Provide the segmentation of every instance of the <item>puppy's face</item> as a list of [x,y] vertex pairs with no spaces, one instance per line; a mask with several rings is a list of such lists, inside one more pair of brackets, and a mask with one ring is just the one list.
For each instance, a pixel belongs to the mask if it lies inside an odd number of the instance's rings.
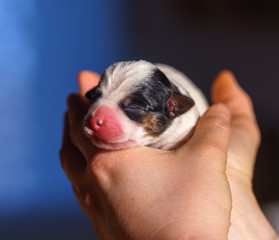
[[182,95],[179,91],[155,65],[144,61],[137,61],[135,62],[119,62],[109,67],[102,75],[98,86],[86,93],[86,97],[92,101],[92,105],[89,110],[83,122],[83,128],[85,133],[97,147],[108,149],[116,149],[137,146],[150,145],[156,142],[156,139],[163,134],[172,124],[172,120],[187,111],[194,105],[194,101],[190,97]]

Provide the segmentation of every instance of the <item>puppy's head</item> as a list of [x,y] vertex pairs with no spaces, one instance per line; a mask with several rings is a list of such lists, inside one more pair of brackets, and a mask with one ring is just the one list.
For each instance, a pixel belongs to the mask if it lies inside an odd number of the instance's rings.
[[92,101],[92,105],[89,110],[84,120],[83,125],[84,132],[92,141],[96,146],[106,149],[115,149],[124,148],[142,145],[150,145],[156,142],[156,139],[163,134],[171,125],[173,119],[186,112],[195,104],[192,98],[181,94],[176,86],[154,65],[145,61],[136,61],[132,62],[119,62],[109,67],[102,75],[98,86],[87,92],[86,97]]

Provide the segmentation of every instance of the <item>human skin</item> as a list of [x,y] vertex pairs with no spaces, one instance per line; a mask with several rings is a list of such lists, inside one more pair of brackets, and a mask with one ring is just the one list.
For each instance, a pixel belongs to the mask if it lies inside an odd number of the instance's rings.
[[228,71],[222,71],[216,78],[212,87],[212,102],[215,104],[221,102],[227,106],[231,112],[232,118],[230,126],[232,132],[228,154],[227,167],[226,172],[230,185],[232,200],[231,225],[229,235],[229,239],[251,239],[258,240],[279,239],[275,232],[261,210],[252,189],[252,181],[256,156],[260,142],[260,131],[256,119],[251,99],[247,93],[240,87],[232,73]]
[[228,239],[277,239],[276,235],[261,211],[254,196],[251,185],[255,158],[260,139],[259,132],[250,98],[239,86],[230,72],[226,71],[220,73],[214,82],[212,89],[212,100],[214,104],[199,120],[192,137],[186,144],[174,151],[165,151],[144,147],[139,147],[116,151],[105,151],[95,148],[92,144],[82,133],[80,124],[90,104],[83,96],[90,89],[98,83],[99,75],[84,70],[78,76],[80,94],[72,94],[68,100],[68,111],[66,115],[65,122],[63,145],[60,153],[62,165],[72,185],[80,205],[89,218],[97,235],[102,239]]

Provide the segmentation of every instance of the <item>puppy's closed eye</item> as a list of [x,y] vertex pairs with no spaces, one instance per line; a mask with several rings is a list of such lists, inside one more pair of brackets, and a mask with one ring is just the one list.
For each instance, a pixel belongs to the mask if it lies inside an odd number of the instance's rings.
[[131,120],[139,122],[142,122],[143,118],[145,114],[145,112],[144,107],[139,104],[135,102],[129,97],[127,97],[121,101],[119,105],[120,107]]

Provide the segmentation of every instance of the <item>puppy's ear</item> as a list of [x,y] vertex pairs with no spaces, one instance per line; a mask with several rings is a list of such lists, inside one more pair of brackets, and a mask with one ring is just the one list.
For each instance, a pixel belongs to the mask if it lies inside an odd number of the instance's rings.
[[170,118],[171,119],[172,119],[184,113],[194,106],[195,103],[193,99],[190,97],[174,93],[167,101],[167,108]]

